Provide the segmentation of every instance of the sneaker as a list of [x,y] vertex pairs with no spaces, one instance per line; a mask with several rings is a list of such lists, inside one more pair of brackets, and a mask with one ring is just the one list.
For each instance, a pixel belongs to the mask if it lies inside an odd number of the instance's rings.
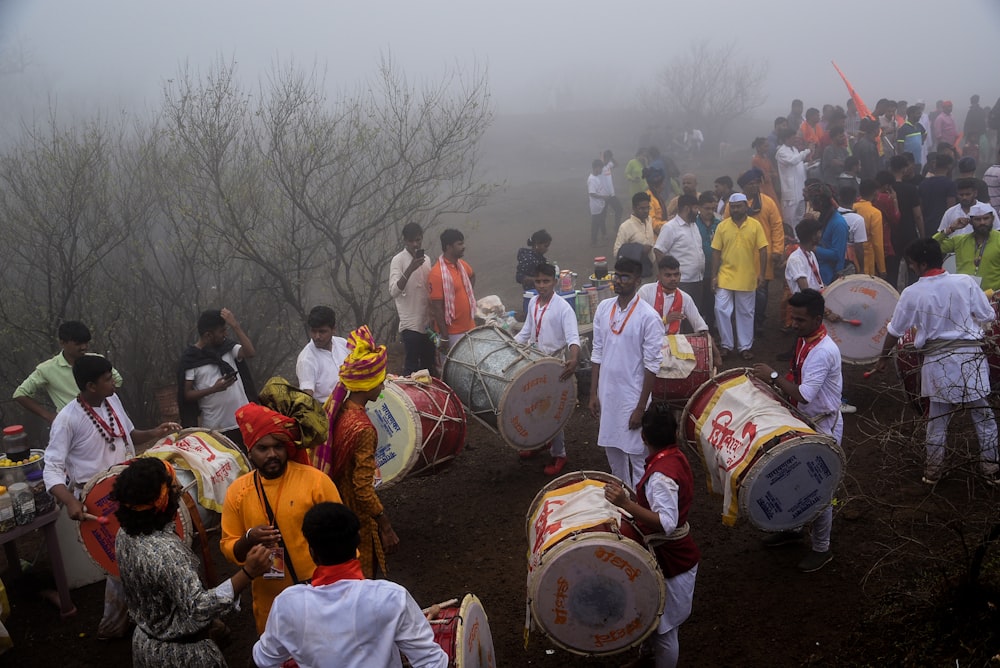
[[567,462],[567,457],[555,457],[549,465],[545,466],[543,470],[544,474],[548,476],[555,476],[561,473]]
[[828,550],[824,552],[819,552],[812,550],[798,565],[798,569],[804,573],[811,573],[819,570],[833,559],[832,551]]
[[853,414],[857,412],[856,406],[849,404],[843,401],[840,406],[840,412],[843,414]]
[[788,544],[801,542],[803,538],[802,532],[798,531],[784,531],[771,534],[763,538],[761,542],[764,546],[769,548],[781,546]]
[[927,485],[931,485],[931,486],[935,485],[940,481],[940,477],[933,477],[927,474],[926,474],[921,477],[921,482]]

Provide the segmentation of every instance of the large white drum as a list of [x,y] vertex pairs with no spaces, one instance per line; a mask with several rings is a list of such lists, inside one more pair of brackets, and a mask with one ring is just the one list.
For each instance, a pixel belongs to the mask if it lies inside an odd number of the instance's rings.
[[562,429],[573,413],[576,403],[576,385],[574,379],[560,380],[563,369],[561,360],[546,356],[534,349],[520,346],[504,331],[494,326],[486,326],[470,330],[451,350],[444,364],[442,375],[446,383],[454,390],[471,414],[500,435],[507,444],[517,449],[528,450],[541,448]]
[[888,283],[878,278],[862,274],[855,274],[839,279],[824,289],[823,294],[828,309],[843,318],[843,322],[832,323],[827,320],[825,324],[829,335],[839,347],[844,362],[857,365],[868,365],[877,361],[887,332],[887,327],[899,298],[899,293]]

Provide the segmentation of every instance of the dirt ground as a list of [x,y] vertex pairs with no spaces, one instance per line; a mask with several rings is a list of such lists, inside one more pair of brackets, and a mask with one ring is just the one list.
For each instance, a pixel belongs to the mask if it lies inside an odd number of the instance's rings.
[[[696,494],[689,522],[702,554],[692,616],[680,630],[681,666],[722,666],[956,665],[954,660],[903,658],[908,637],[881,638],[881,628],[870,626],[871,612],[881,604],[881,594],[913,575],[905,566],[888,574],[877,567],[885,553],[884,521],[890,506],[918,503],[930,493],[920,486],[917,457],[900,459],[898,483],[885,493],[887,503],[874,503],[865,496],[884,488],[885,457],[870,438],[875,427],[908,412],[893,376],[863,380],[861,368],[845,366],[847,394],[860,411],[846,419],[847,478],[838,492],[833,535],[834,561],[820,572],[804,575],[794,568],[806,548],[799,546],[767,550],[760,545],[762,534],[745,523],[729,529],[720,523],[721,499],[705,492],[705,468],[696,452],[688,450],[696,481]],[[537,630],[524,647],[526,556],[525,515],[535,494],[549,479],[542,473],[543,457],[524,462],[496,436],[471,421],[467,448],[451,466],[433,475],[409,478],[381,493],[402,545],[389,562],[389,577],[407,587],[422,606],[471,592],[480,597],[488,615],[499,666],[619,666],[632,658],[631,654],[585,660],[556,648]],[[469,219],[453,221],[467,233],[467,259],[477,272],[477,295],[498,294],[512,308],[518,308],[521,293],[513,281],[515,253],[532,231],[545,227],[555,236],[549,256],[564,268],[588,272],[595,255],[610,255],[615,226],[609,222],[608,241],[597,249],[590,246],[585,180],[590,160],[610,145],[624,164],[634,149],[635,127],[581,114],[570,118],[500,119],[487,144],[483,162],[489,177],[506,183],[486,207]],[[8,623],[16,648],[0,658],[0,666],[130,666],[129,642],[98,642],[93,636],[100,615],[103,585],[97,584],[72,592],[79,615],[61,623],[55,609],[36,594],[44,578],[45,558],[42,554],[36,576],[8,584],[14,611]],[[571,469],[608,470],[606,458],[595,442],[597,424],[580,406],[566,428]],[[245,666],[255,637],[247,592],[242,612],[226,618],[234,637],[225,652],[231,666]],[[774,356],[791,348],[794,339],[778,332],[775,323],[781,285],[772,282],[768,333],[754,344],[758,359],[784,369]],[[736,176],[749,160],[747,152],[722,163],[709,157],[694,167],[703,190],[721,173]],[[219,557],[216,546],[214,553],[221,574],[234,570]],[[21,556],[31,558],[34,544],[25,540]],[[966,484],[958,481],[940,492],[947,495]],[[429,238],[424,244],[436,257],[439,247]]]

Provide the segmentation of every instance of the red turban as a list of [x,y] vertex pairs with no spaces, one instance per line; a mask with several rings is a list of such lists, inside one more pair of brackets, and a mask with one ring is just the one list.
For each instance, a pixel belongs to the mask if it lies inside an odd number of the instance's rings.
[[[295,441],[299,438],[299,430],[297,422],[292,418],[264,406],[254,403],[248,403],[237,410],[235,416],[247,450],[251,450],[264,436],[271,435],[285,444],[288,451],[289,459],[299,461],[299,452],[295,445]],[[302,463],[309,463],[307,459]]]

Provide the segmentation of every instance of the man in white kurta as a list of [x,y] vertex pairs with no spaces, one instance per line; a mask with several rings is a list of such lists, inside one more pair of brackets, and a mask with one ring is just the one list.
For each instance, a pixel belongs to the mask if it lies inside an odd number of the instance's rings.
[[[765,364],[756,364],[753,371],[757,377],[779,388],[796,403],[798,409],[813,422],[817,431],[831,436],[841,445],[844,425],[840,410],[843,383],[840,350],[832,338],[828,336],[824,325],[825,301],[820,293],[810,288],[794,294],[789,300],[792,325],[799,337],[789,374],[781,374]],[[799,570],[810,573],[818,570],[831,561],[830,540],[832,525],[832,506],[827,506],[813,522],[810,533],[812,550],[798,565]],[[777,546],[799,538],[799,532],[782,532],[765,539],[766,546]]]
[[[578,363],[580,343],[576,313],[566,300],[554,295],[556,271],[554,265],[544,264],[536,268],[535,284],[538,294],[532,297],[527,308],[526,320],[522,328],[515,337],[515,341],[524,345],[532,345],[547,355],[565,358],[564,368],[560,378],[561,382],[572,382]],[[553,438],[550,445],[550,453],[553,459],[544,469],[545,475],[558,475],[567,463],[564,430],[560,430]]]
[[806,163],[812,156],[812,151],[808,149],[801,151],[794,147],[795,129],[787,128],[778,134],[780,145],[775,155],[781,186],[781,206],[782,220],[790,224],[794,224],[803,218],[805,211],[805,201],[803,193],[806,177]]
[[618,258],[613,276],[617,297],[601,301],[594,316],[594,338],[591,358],[593,366],[589,409],[599,421],[598,445],[605,448],[612,474],[634,489],[643,474],[645,450],[640,431],[642,416],[648,404],[655,377],[662,361],[661,345],[663,336],[663,322],[651,306],[640,299],[637,293],[641,271],[640,264],[627,258]]
[[[82,392],[59,412],[53,422],[44,458],[43,481],[48,492],[63,505],[69,518],[75,522],[94,518],[89,512],[99,511],[83,504],[83,487],[96,475],[135,456],[134,443],[156,439],[181,428],[179,424],[166,422],[151,430],[136,430],[116,393],[111,363],[102,356],[85,355],[74,361],[74,379]],[[106,582],[103,616],[97,630],[98,639],[121,637],[128,631],[127,608],[121,581],[110,575]]]
[[923,481],[928,484],[936,484],[943,473],[947,428],[954,410],[964,405],[971,415],[980,445],[980,466],[987,483],[1000,484],[997,460],[997,427],[994,415],[986,400],[990,390],[988,362],[981,347],[983,324],[995,320],[995,314],[987,298],[972,276],[950,273],[942,269],[942,253],[939,244],[932,239],[918,239],[907,248],[905,259],[910,270],[920,277],[917,282],[904,290],[894,310],[876,370],[884,370],[888,356],[903,334],[915,327],[914,347],[925,354],[921,370],[921,395],[929,399],[926,435],[926,458]]
[[261,668],[280,668],[290,659],[302,666],[335,666],[339,668],[367,668],[371,666],[401,666],[401,653],[413,668],[447,668],[450,658],[435,641],[431,626],[408,591],[398,584],[384,580],[365,579],[355,553],[360,540],[358,517],[342,504],[324,502],[313,506],[305,515],[301,528],[317,565],[310,582],[289,587],[278,595],[271,609],[264,632],[252,649],[253,664]]

